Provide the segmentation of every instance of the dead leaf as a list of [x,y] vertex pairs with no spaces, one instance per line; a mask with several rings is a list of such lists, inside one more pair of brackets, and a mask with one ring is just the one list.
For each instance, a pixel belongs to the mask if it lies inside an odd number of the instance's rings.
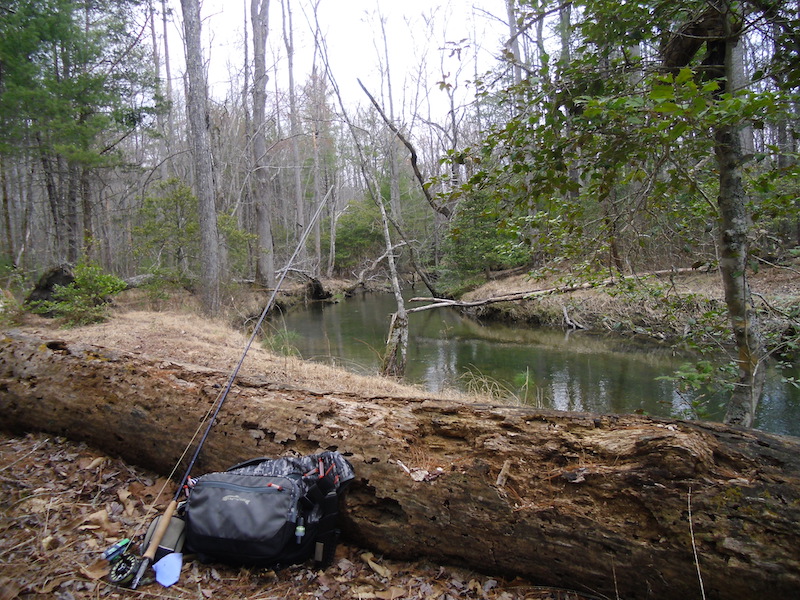
[[384,600],[395,600],[402,597],[406,595],[406,590],[400,587],[392,586],[388,590],[375,592],[375,597]]
[[94,470],[105,462],[106,457],[84,457],[78,461],[78,466],[80,470]]
[[81,530],[86,530],[101,529],[107,534],[111,536],[115,536],[119,534],[121,527],[118,523],[110,522],[108,513],[104,508],[87,516],[82,519],[82,524],[77,528]]
[[391,577],[392,573],[390,569],[377,563],[373,560],[374,556],[372,553],[368,552],[361,555],[361,558],[371,567],[374,572],[383,577]]
[[63,576],[59,577],[56,577],[47,581],[39,588],[38,593],[48,595],[52,593],[55,589],[59,587],[65,582],[70,580],[70,576]]
[[373,587],[365,585],[361,586],[353,587],[352,591],[356,598],[360,600],[368,600],[376,598],[375,592]]
[[160,505],[162,503],[166,505],[173,495],[175,487],[174,483],[167,479],[161,478],[151,485],[146,486],[136,481],[130,485],[129,490],[134,496],[139,498],[145,503],[146,498],[151,504],[157,497]]
[[91,580],[98,580],[107,576],[110,570],[108,561],[103,560],[99,560],[91,565],[86,566],[81,564],[80,569],[81,573]]
[[31,498],[23,503],[27,511],[31,513],[43,513],[47,511],[50,504],[50,500],[41,497]]
[[0,600],[13,600],[17,598],[22,587],[18,582],[14,581],[7,577],[2,577],[0,580]]
[[342,571],[348,571],[352,569],[354,565],[351,561],[346,558],[341,558],[338,562],[337,564],[338,568]]
[[42,549],[46,552],[55,548],[59,546],[59,541],[55,536],[49,535],[41,540]]
[[128,516],[133,516],[136,508],[136,503],[134,499],[132,499],[132,494],[130,491],[123,489],[118,489],[117,494],[124,507],[124,513]]

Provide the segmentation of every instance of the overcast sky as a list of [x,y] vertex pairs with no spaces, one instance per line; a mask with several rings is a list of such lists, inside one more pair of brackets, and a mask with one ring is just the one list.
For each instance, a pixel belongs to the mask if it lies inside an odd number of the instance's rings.
[[[487,68],[507,35],[505,0],[320,0],[318,21],[327,43],[331,68],[347,102],[364,104],[368,101],[355,81],[359,77],[376,97],[382,97],[380,64],[385,62],[379,14],[385,21],[395,109],[397,113],[418,94],[415,82],[421,64],[426,63],[424,88],[430,91],[435,111],[441,110],[446,97],[436,84],[447,73],[449,83],[458,83],[462,98],[470,97],[465,82],[474,76],[477,61],[478,70]],[[245,13],[249,14],[250,0],[202,0],[203,37],[209,62],[209,83],[213,97],[224,99],[230,87],[230,72],[242,70]],[[295,82],[301,85],[312,66],[314,48],[312,35],[313,17],[309,7],[311,0],[292,0],[295,44]],[[268,44],[280,62],[270,86],[286,87],[287,75],[286,51],[283,44],[280,0],[272,0]],[[170,41],[170,51],[178,70],[182,72],[182,47],[176,30],[175,39]],[[465,39],[478,40],[460,53],[442,52],[447,42],[457,43]],[[175,30],[181,26],[180,0],[173,0]]]

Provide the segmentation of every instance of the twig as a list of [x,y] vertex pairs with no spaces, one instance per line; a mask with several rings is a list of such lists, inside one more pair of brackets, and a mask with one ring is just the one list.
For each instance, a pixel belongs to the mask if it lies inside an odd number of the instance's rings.
[[771,268],[775,268],[787,270],[800,276],[800,270],[788,266],[776,264],[766,260],[760,257],[756,257],[756,260],[771,267]]
[[10,463],[6,465],[2,468],[0,468],[0,472],[4,471],[10,468],[21,461],[28,457],[35,452],[41,447],[51,440],[49,438],[45,438],[44,440],[40,442],[29,452],[23,456]]
[[705,600],[706,596],[705,596],[702,576],[700,568],[698,555],[693,528],[691,501],[691,486],[688,491],[687,499],[688,515],[689,527],[694,558],[701,592],[701,598]]
[[424,195],[429,204],[436,212],[449,219],[452,215],[452,211],[446,206],[437,204],[431,195],[424,178],[419,169],[417,155],[416,151],[412,144],[406,139],[395,125],[391,121],[369,91],[368,91],[359,78],[358,83],[386,124],[404,145],[409,151],[412,168],[421,187]]

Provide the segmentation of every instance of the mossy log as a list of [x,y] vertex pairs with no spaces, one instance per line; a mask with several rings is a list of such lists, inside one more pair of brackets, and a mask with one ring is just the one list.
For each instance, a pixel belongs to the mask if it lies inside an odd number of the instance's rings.
[[[701,598],[734,600],[767,597],[796,597],[800,583],[800,440],[709,423],[676,421],[640,416],[590,415],[417,398],[368,397],[288,388],[277,382],[242,376],[236,381],[201,454],[196,474],[225,468],[247,458],[336,449],[348,455],[358,475],[342,510],[348,540],[395,558],[420,558],[465,565],[489,574],[523,577],[537,584],[563,587],[610,598]],[[39,430],[87,442],[126,461],[165,473],[170,472],[227,380],[227,373],[93,346],[85,346],[11,332],[0,336],[0,423],[12,432]]]

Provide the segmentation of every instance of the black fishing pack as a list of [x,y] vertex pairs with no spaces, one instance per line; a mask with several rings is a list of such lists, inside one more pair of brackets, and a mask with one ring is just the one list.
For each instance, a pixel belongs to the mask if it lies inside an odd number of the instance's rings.
[[197,554],[200,561],[277,568],[300,563],[313,558],[318,568],[325,568],[332,561],[339,537],[338,518],[340,500],[355,475],[350,464],[339,452],[325,452],[304,457],[256,458],[234,466],[224,472],[210,473],[189,482],[189,492],[183,514],[186,524],[185,552]]

